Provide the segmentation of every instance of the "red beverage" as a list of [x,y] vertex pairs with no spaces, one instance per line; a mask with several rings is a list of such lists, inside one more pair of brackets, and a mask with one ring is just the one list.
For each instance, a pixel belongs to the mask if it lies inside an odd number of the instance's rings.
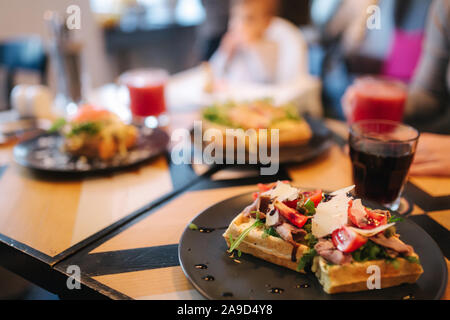
[[158,116],[166,111],[165,98],[164,99],[165,85],[161,83],[160,85],[148,86],[139,87],[139,86],[128,85],[129,92],[130,96],[130,107],[132,114],[143,117],[152,116]]
[[140,117],[158,116],[166,112],[165,93],[165,86],[169,75],[163,70],[134,70],[126,73],[119,78],[121,82],[128,87],[130,100],[130,109],[133,115]]
[[361,120],[390,120],[399,122],[403,119],[404,108],[407,96],[407,92],[406,88],[402,83],[378,78],[367,77],[356,80],[354,84],[347,89],[342,102],[349,124]]

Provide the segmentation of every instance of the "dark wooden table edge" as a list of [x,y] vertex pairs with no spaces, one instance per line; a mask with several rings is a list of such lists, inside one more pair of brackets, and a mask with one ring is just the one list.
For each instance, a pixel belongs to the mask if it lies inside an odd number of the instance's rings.
[[[78,292],[73,294],[74,291],[69,291],[65,283],[69,275],[63,270],[54,268],[57,264],[67,259],[73,255],[99,240],[106,237],[116,230],[126,225],[140,216],[164,204],[185,191],[189,188],[220,170],[223,166],[213,166],[206,172],[186,182],[182,185],[112,224],[54,256],[50,256],[25,244],[0,233],[0,253],[2,257],[0,260],[0,265],[4,267],[10,271],[19,275],[31,282],[53,293],[69,298],[75,296],[80,297]],[[94,287],[100,291],[106,292],[102,289],[102,285],[93,279],[82,279],[82,284],[88,288]],[[122,299],[130,298],[118,292],[114,292],[110,295],[112,299]],[[99,293],[95,290],[90,289],[88,296],[96,297]],[[58,272],[52,276],[52,270]],[[81,297],[85,296],[84,290]],[[32,270],[40,270],[36,273]],[[105,297],[101,293],[99,297]],[[62,276],[64,281],[60,281]]]

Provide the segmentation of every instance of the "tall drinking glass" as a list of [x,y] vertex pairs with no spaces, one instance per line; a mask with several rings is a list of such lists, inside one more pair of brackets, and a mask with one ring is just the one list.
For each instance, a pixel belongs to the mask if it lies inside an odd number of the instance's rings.
[[129,92],[130,105],[129,106],[131,111],[133,123],[137,125],[142,125],[150,127],[165,126],[166,117],[165,87],[169,77],[168,73],[164,70],[158,69],[135,69],[127,72],[120,76],[119,82],[127,87]]
[[406,181],[408,172],[416,150],[419,133],[416,129],[407,125],[397,122],[386,120],[365,120],[354,123],[350,128],[350,135],[349,139],[350,153],[353,170],[353,178],[357,195],[362,198],[372,200],[385,206],[393,210],[398,210],[400,203],[400,196]]
[[384,120],[401,121],[403,117],[405,103],[407,96],[407,87],[402,83],[398,81],[379,77],[366,76],[357,79],[347,90],[342,100],[342,104],[346,114],[348,122],[352,123],[363,120],[378,119]]

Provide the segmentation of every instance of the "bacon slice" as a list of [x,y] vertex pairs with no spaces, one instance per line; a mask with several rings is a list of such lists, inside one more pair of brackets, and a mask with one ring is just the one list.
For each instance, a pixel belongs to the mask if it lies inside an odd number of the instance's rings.
[[303,229],[298,228],[286,222],[283,222],[282,224],[275,227],[275,229],[282,239],[289,242],[293,244],[297,244],[297,242],[301,241],[306,236],[307,232]]
[[337,249],[333,244],[331,240],[324,239],[320,239],[318,243],[316,244],[314,248],[317,252],[318,256],[319,255],[328,261],[334,264],[340,265],[345,264],[351,262],[352,258],[350,254],[346,254],[338,250]]
[[282,223],[282,224],[276,227],[275,229],[282,239],[289,242],[293,242],[293,240],[291,230],[291,225],[287,223]]
[[392,250],[401,254],[404,254],[408,256],[412,254],[414,252],[413,248],[409,245],[408,245],[401,241],[398,237],[394,236],[387,238],[386,237],[383,233],[380,233],[370,238],[368,238],[377,244],[384,247]]
[[251,215],[251,212],[256,210],[258,205],[259,198],[258,197],[253,203],[246,207],[243,211],[243,216],[248,217],[252,216]]

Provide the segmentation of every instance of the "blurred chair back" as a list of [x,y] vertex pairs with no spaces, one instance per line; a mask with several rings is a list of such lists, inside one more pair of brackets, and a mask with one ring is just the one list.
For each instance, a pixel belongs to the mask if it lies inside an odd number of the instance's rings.
[[[47,61],[48,61],[46,52],[40,37],[21,37],[0,43],[0,68],[3,68],[6,72],[6,89],[5,96],[8,100],[10,94],[13,88],[15,76],[20,70],[33,71],[39,74],[41,83],[45,84],[46,82]],[[9,101],[6,105],[9,106]]]

